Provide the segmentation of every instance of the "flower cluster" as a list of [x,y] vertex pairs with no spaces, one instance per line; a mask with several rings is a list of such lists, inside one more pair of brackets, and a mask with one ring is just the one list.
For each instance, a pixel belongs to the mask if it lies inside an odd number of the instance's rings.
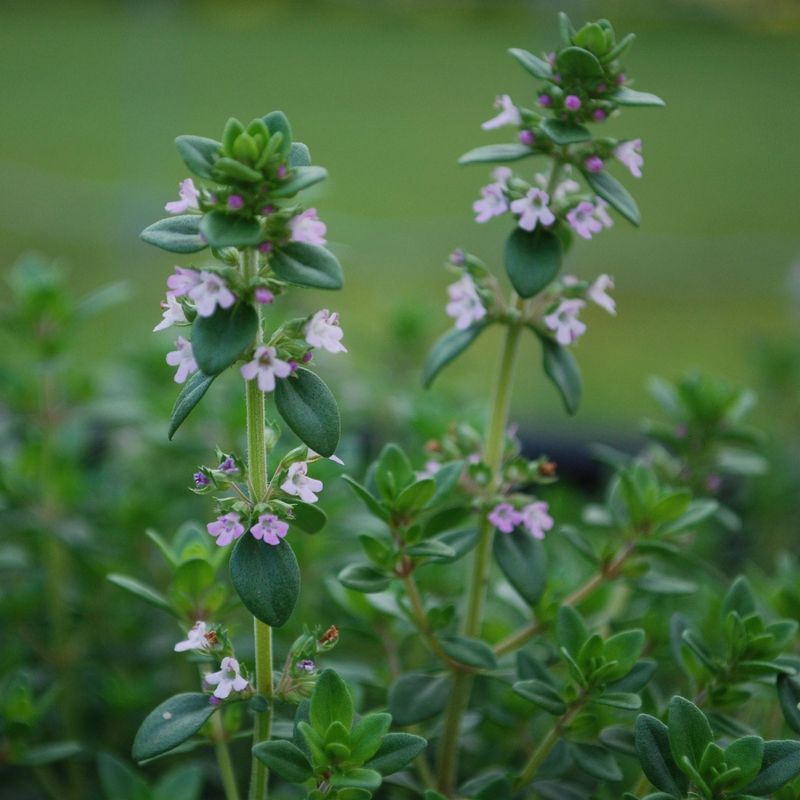
[[506,534],[512,533],[519,526],[523,526],[535,539],[544,539],[546,531],[552,530],[554,522],[548,511],[548,503],[540,501],[528,503],[518,510],[510,503],[506,502],[501,503],[494,507],[488,515],[489,522],[499,531]]

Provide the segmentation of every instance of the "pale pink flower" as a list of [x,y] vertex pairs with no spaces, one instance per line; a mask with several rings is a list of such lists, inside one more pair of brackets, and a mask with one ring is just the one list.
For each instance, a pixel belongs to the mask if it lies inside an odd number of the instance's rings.
[[609,205],[606,201],[599,197],[596,197],[594,205],[594,215],[605,229],[613,227],[613,220],[608,212]]
[[186,639],[175,644],[174,651],[179,652],[190,650],[205,650],[209,648],[209,641],[206,636],[208,630],[205,622],[198,620],[188,632]]
[[599,233],[603,228],[603,224],[595,217],[595,208],[593,204],[587,201],[581,201],[577,206],[567,213],[567,221],[576,233],[584,239],[590,240],[595,233]]
[[460,330],[464,330],[474,323],[482,319],[487,313],[478,294],[472,279],[469,275],[465,275],[460,280],[446,287],[450,301],[446,307],[446,314],[455,319],[455,327]]
[[315,503],[318,499],[316,493],[322,490],[323,486],[323,482],[307,476],[307,472],[308,466],[306,462],[296,462],[291,464],[287,472],[286,479],[280,488],[288,494],[294,496],[298,496],[303,502],[310,503]]
[[314,314],[305,326],[305,341],[313,347],[320,347],[332,353],[347,352],[346,348],[341,342],[343,332],[340,326],[338,313],[333,313],[326,309],[322,309]]
[[615,156],[631,173],[635,178],[642,178],[641,168],[644,162],[643,157],[641,153],[642,143],[641,139],[636,139],[619,143],[613,152]]
[[287,523],[281,520],[275,514],[263,514],[258,517],[258,522],[250,528],[250,533],[258,540],[262,540],[270,545],[276,546],[287,535],[289,527]]
[[191,178],[182,181],[179,185],[179,192],[180,200],[168,202],[165,206],[165,210],[171,214],[183,214],[190,209],[199,209],[198,199],[200,195]]
[[231,307],[235,302],[235,296],[228,288],[224,280],[216,273],[204,270],[200,273],[198,283],[188,291],[188,296],[195,302],[198,315],[204,317],[212,316],[217,307],[225,309]]
[[551,225],[555,221],[555,217],[548,205],[550,198],[546,192],[537,188],[531,188],[524,197],[511,202],[511,211],[519,216],[519,227],[527,231],[533,231],[539,223],[545,226]]
[[555,332],[556,341],[563,346],[570,345],[586,331],[586,325],[578,319],[578,315],[586,304],[582,299],[567,299],[561,301],[556,309],[544,318],[545,325],[551,330]]
[[476,215],[475,221],[479,223],[484,223],[492,218],[503,214],[508,211],[509,205],[505,195],[503,186],[497,183],[493,183],[485,186],[481,189],[481,198],[473,203],[472,207]]
[[511,533],[514,529],[521,521],[521,516],[510,503],[501,503],[494,508],[488,515],[488,521],[498,530],[506,534]]
[[[567,177],[558,183],[553,195],[553,200],[557,203],[563,203],[569,194],[577,192],[581,189],[581,185],[576,181],[571,178]],[[546,189],[549,183],[549,177],[540,173],[535,175],[534,180],[540,188]],[[568,166],[563,169],[568,175]]]
[[310,208],[290,220],[291,236],[292,241],[322,246],[326,244],[325,234],[327,229],[325,223],[319,219],[316,208]]
[[616,315],[616,305],[615,301],[607,292],[614,289],[614,281],[612,277],[606,274],[601,274],[589,287],[586,293],[587,298],[605,310],[612,315]]
[[507,167],[501,166],[494,169],[491,174],[495,183],[503,188],[507,188],[508,180],[513,176],[513,171]]
[[176,350],[169,352],[166,356],[166,363],[171,366],[178,367],[174,378],[175,382],[181,384],[185,382],[189,375],[197,371],[198,367],[197,363],[193,355],[191,343],[183,337],[179,336],[175,342]]
[[230,512],[219,517],[213,522],[207,524],[207,530],[209,534],[215,538],[217,546],[226,546],[243,535],[245,527],[241,524],[240,515],[234,512]]
[[167,295],[165,301],[162,302],[161,306],[163,310],[162,317],[162,321],[155,326],[153,330],[155,332],[166,329],[177,323],[186,323],[187,321],[183,306],[171,295]]
[[253,359],[240,368],[240,373],[245,380],[257,379],[259,389],[263,392],[271,392],[275,390],[276,378],[286,378],[291,374],[292,370],[290,363],[277,358],[276,347],[260,346],[255,350]]
[[425,464],[423,469],[416,472],[416,479],[421,480],[433,477],[440,470],[442,465],[438,462],[429,459]]
[[205,683],[212,686],[216,686],[214,696],[222,700],[227,698],[232,691],[240,692],[248,688],[249,683],[241,674],[239,662],[234,657],[226,657],[222,659],[220,666],[221,668],[219,672],[205,674],[203,677]]
[[167,280],[167,296],[178,297],[188,295],[192,288],[198,285],[201,279],[200,275],[197,271],[176,266],[174,274],[169,276]]
[[513,103],[509,95],[497,96],[495,103],[495,108],[500,109],[500,114],[481,124],[482,129],[487,130],[492,130],[507,125],[520,125],[522,121],[520,113],[518,109]]
[[545,502],[535,502],[525,506],[520,513],[520,520],[522,524],[531,534],[535,539],[544,539],[545,533],[553,528],[554,522],[552,518],[548,513],[548,504]]

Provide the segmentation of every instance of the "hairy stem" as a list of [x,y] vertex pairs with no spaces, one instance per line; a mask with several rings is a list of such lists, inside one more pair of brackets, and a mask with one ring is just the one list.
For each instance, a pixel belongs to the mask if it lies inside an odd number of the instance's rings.
[[[504,340],[488,431],[485,442],[484,460],[489,468],[491,477],[487,491],[490,495],[499,487],[513,380],[514,366],[521,329],[519,324],[512,322],[508,326]],[[453,794],[457,777],[459,737],[463,716],[469,703],[474,677],[468,672],[455,673],[453,686],[445,717],[443,735],[440,743],[438,765],[438,782],[440,790],[448,796]],[[475,638],[480,635],[490,564],[490,553],[494,528],[484,515],[480,524],[479,540],[473,559],[467,598],[467,609],[463,627],[464,636]],[[514,297],[515,308],[519,311],[523,310],[524,300]]]
[[212,716],[212,733],[219,770],[225,796],[225,800],[240,800],[234,771],[221,714],[217,713]]
[[[255,381],[246,381],[247,455],[248,475],[251,498],[255,504],[266,497],[269,485],[267,461],[265,398]],[[270,627],[254,617],[255,690],[268,700],[267,710],[256,714],[254,723],[253,746],[270,738],[273,708],[272,631]],[[268,773],[265,764],[252,757],[249,800],[265,800],[267,793]],[[245,249],[242,254],[242,268],[245,279],[250,280],[256,275],[258,256],[254,249]],[[260,305],[256,304],[259,321],[256,344],[261,344],[263,340]]]

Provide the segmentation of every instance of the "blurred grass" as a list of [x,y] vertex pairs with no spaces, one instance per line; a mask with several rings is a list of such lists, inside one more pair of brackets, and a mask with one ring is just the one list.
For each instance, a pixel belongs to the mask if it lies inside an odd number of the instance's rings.
[[[81,290],[126,277],[135,291],[129,307],[108,315],[83,343],[87,357],[113,358],[148,341],[172,257],[142,245],[136,237],[173,196],[184,171],[171,142],[181,132],[217,137],[227,116],[250,118],[281,107],[332,177],[314,198],[347,271],[347,286],[337,297],[307,294],[307,309],[330,303],[342,313],[351,362],[339,368],[378,392],[371,401],[417,387],[414,369],[434,336],[448,325],[442,309],[449,274],[439,267],[452,247],[461,244],[496,266],[507,224],[474,225],[469,207],[486,177],[485,169],[456,167],[457,155],[479,144],[502,139],[479,130],[498,92],[530,104],[535,85],[504,51],[514,45],[540,52],[555,40],[555,10],[563,7],[579,18],[612,14],[619,30],[635,29],[639,38],[627,62],[638,87],[663,95],[667,110],[630,110],[608,131],[644,139],[645,179],[625,181],[637,194],[645,221],[637,232],[620,219],[613,231],[575,249],[569,269],[589,277],[606,270],[618,280],[619,318],[592,311],[589,331],[577,350],[587,378],[582,422],[625,422],[645,408],[643,378],[654,371],[672,377],[694,365],[738,381],[752,381],[755,342],[796,334],[789,315],[786,274],[799,249],[794,169],[800,110],[787,89],[800,67],[799,34],[750,25],[733,26],[675,3],[674,17],[663,4],[583,3],[540,4],[164,3],[4,4],[0,10],[0,62],[4,77],[4,124],[0,130],[0,263],[6,265],[31,248],[65,260]],[[496,337],[490,333],[471,357],[442,377],[439,391],[479,402],[497,349]],[[518,412],[565,424],[553,392],[532,369],[518,394]],[[401,330],[410,318],[411,330],[388,347],[384,330]],[[540,358],[530,341],[521,356],[529,362]]]

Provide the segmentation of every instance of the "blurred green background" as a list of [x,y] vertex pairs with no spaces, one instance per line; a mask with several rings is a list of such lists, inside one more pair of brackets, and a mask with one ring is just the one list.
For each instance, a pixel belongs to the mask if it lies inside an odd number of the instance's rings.
[[[475,146],[504,138],[479,130],[499,92],[531,105],[535,83],[504,51],[513,45],[540,52],[555,38],[556,10],[565,9],[576,21],[607,15],[621,33],[638,32],[626,69],[638,87],[664,96],[666,110],[632,109],[608,126],[610,132],[644,141],[645,178],[624,180],[639,199],[644,222],[637,232],[619,218],[613,230],[575,248],[568,269],[586,277],[609,271],[617,279],[618,319],[591,311],[589,331],[576,350],[587,380],[579,424],[623,424],[646,408],[644,376],[656,372],[672,377],[695,365],[736,381],[753,382],[755,343],[796,335],[790,269],[800,250],[796,194],[797,136],[800,108],[787,88],[800,70],[800,13],[792,2],[564,2],[236,2],[4,3],[0,9],[0,57],[4,85],[0,156],[0,264],[9,265],[24,251],[38,250],[65,263],[80,290],[125,278],[133,290],[126,308],[109,311],[82,343],[88,356],[113,360],[148,343],[172,257],[139,242],[138,231],[159,217],[185,172],[171,141],[181,132],[217,137],[230,114],[246,120],[281,107],[331,178],[313,197],[347,272],[346,289],[335,297],[306,295],[309,310],[324,303],[340,309],[351,357],[325,367],[383,388],[387,396],[417,387],[417,368],[431,340],[449,324],[442,311],[449,274],[440,266],[453,246],[465,246],[496,267],[507,224],[501,220],[478,227],[469,208],[488,175],[483,167],[458,168],[457,156]],[[481,342],[475,354],[441,378],[439,392],[484,403],[481,388],[498,346],[494,333]],[[517,392],[518,412],[562,425],[566,422],[553,392],[531,368],[529,391]],[[539,361],[535,342],[528,342],[522,359]],[[167,351],[168,335],[153,346]]]

